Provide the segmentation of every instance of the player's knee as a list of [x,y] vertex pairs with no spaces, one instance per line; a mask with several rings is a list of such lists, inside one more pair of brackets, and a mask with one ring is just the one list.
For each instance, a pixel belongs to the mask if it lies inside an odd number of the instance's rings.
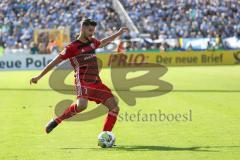
[[77,104],[77,109],[80,111],[82,111],[86,109],[87,107],[87,105],[79,104],[78,106]]
[[120,110],[121,109],[117,106],[113,107],[110,111],[116,112],[117,114]]
[[77,102],[77,109],[80,111],[82,111],[86,109],[87,107],[88,101],[86,99],[80,98],[82,99],[78,99]]

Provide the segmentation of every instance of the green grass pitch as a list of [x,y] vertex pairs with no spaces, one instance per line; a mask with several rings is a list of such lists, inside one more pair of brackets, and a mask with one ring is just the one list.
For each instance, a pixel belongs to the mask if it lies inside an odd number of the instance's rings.
[[[128,106],[124,101],[120,100],[119,104],[121,109],[121,113],[135,114],[139,111],[145,114],[157,113],[160,109],[162,113],[171,114],[183,114],[187,113],[191,110],[191,120],[183,121],[143,121],[142,119],[138,121],[132,121],[125,119],[124,114],[117,123],[113,131],[117,138],[117,147],[109,149],[102,149],[97,146],[97,136],[101,131],[105,116],[100,117],[89,121],[70,121],[64,122],[54,130],[51,134],[47,135],[44,131],[45,124],[54,116],[54,106],[60,101],[64,99],[75,99],[75,95],[65,95],[57,92],[50,89],[48,81],[49,74],[40,81],[38,85],[30,86],[29,79],[40,71],[0,71],[0,160],[80,160],[78,159],[91,160],[95,159],[102,160],[120,160],[124,159],[147,160],[145,159],[154,160],[158,159],[167,160],[236,160],[240,159],[240,92],[240,66],[210,66],[208,67],[169,67],[167,73],[161,78],[173,85],[173,91],[167,94],[161,96],[148,98],[138,98],[136,106],[132,107]],[[103,80],[111,89],[110,69],[102,69],[101,76]],[[70,74],[66,80],[66,84],[72,84],[73,78]],[[95,105],[92,101],[89,105],[88,110],[92,110]],[[147,86],[143,86],[142,90],[148,90]],[[127,91],[121,90],[118,93]]]

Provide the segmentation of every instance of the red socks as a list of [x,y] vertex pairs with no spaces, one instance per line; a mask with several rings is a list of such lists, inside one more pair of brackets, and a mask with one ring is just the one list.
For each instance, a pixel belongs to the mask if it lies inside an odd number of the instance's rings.
[[[77,104],[73,104],[71,105],[59,116],[55,119],[55,120],[58,124],[62,122],[62,121],[71,117],[75,115],[80,112],[82,111],[77,109]],[[107,116],[105,122],[104,126],[103,131],[112,131],[113,128],[117,119],[118,113],[119,112],[109,111]]]
[[58,124],[62,122],[62,121],[71,117],[80,112],[82,111],[78,110],[77,105],[78,104],[73,104],[69,106],[60,116],[55,119],[55,120]]
[[113,128],[117,119],[118,113],[119,112],[109,111],[107,116],[105,122],[104,126],[103,131],[112,131]]

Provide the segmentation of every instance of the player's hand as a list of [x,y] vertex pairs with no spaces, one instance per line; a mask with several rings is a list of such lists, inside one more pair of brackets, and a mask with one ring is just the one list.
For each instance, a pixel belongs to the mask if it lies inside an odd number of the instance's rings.
[[123,33],[128,31],[128,28],[126,27],[121,27],[118,32],[121,34],[123,34]]
[[37,83],[40,78],[41,77],[38,76],[31,78],[30,83],[30,86],[33,82],[33,84],[37,84]]

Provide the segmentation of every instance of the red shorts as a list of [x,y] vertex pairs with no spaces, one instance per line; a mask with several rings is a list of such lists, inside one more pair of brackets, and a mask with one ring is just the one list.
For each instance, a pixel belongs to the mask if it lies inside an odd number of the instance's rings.
[[77,94],[77,98],[85,98],[91,101],[95,101],[97,104],[102,103],[104,103],[108,98],[113,97],[113,95],[110,89],[100,81],[100,82],[95,83],[91,83],[83,81],[76,82],[78,81],[76,79],[75,84]]

